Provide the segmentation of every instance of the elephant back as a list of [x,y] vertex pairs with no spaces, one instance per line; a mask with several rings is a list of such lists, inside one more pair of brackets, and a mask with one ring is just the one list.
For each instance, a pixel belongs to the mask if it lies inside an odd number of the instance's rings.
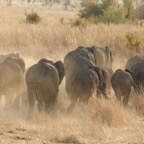
[[111,78],[112,81],[115,81],[115,83],[121,83],[122,84],[126,82],[127,83],[128,83],[132,85],[133,81],[133,78],[130,72],[126,70],[126,71],[119,69],[117,69],[113,74]]
[[135,64],[131,67],[131,71],[134,77],[137,76],[141,76],[142,81],[144,76],[143,74],[144,72],[144,60],[141,60],[141,61]]
[[142,59],[143,61],[143,58],[139,56],[134,56],[129,59],[128,60],[125,66],[125,69],[129,69],[130,70],[132,66],[141,61]]
[[1,90],[5,91],[3,90],[7,89],[7,91],[8,91],[13,88],[15,87],[15,89],[17,85],[17,87],[19,86],[21,82],[23,77],[23,73],[19,64],[18,64],[16,59],[10,57],[6,58],[1,64],[0,62],[0,86]]
[[75,50],[70,52],[65,56],[64,61],[64,65],[66,69],[66,70],[70,68],[74,69],[72,68],[78,69],[82,67],[86,67],[94,65],[94,64],[92,60],[93,58],[92,59],[92,54],[84,50],[78,49]]
[[81,98],[86,97],[88,100],[90,96],[92,96],[93,93],[96,89],[99,83],[99,77],[97,73],[96,73],[92,70],[88,68],[83,68],[79,70],[74,76],[75,77],[71,77],[71,88],[69,90],[71,91],[69,91],[74,97],[75,95],[80,97]]
[[[0,63],[3,63],[5,60],[7,61],[8,60],[8,58],[13,58],[11,59],[12,62],[12,59],[15,60],[16,63],[20,66],[23,73],[25,72],[25,68],[26,66],[25,66],[25,61],[24,61],[24,58],[21,55],[20,53],[10,53],[5,55],[0,55]],[[7,59],[7,60],[6,60]]]
[[57,86],[59,82],[59,74],[56,67],[54,66],[54,62],[50,61],[50,62],[49,64],[47,60],[46,62],[43,58],[42,60],[38,61],[38,63],[33,65],[27,70],[26,75],[26,82],[29,83],[30,83],[30,81],[34,82],[38,82],[46,80],[52,81],[53,80],[56,84]]
[[79,52],[79,55],[88,59],[94,64],[95,64],[95,58],[93,54],[93,49],[90,47],[84,47],[80,46],[75,50],[78,54]]

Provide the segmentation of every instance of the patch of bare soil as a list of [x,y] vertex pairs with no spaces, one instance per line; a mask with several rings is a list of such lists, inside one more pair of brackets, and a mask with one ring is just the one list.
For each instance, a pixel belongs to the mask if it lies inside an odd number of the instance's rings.
[[9,120],[5,118],[1,118],[0,123],[0,144],[55,144],[108,144],[140,144],[144,143],[144,118],[139,116],[135,114],[132,114],[131,121],[128,123],[121,125],[111,126],[101,123],[100,122],[95,120],[95,121],[91,120],[89,117],[79,113],[80,115],[78,116],[74,114],[70,116],[64,116],[60,115],[56,118],[52,118],[48,116],[42,116],[35,121],[28,121],[15,118],[14,117]]

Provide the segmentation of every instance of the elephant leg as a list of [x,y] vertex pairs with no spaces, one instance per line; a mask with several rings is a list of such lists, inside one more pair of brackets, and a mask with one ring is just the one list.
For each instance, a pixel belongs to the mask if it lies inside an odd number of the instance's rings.
[[101,93],[99,89],[99,87],[96,92],[96,97],[101,98]]
[[21,107],[24,108],[28,107],[28,101],[27,92],[24,92],[21,97]]
[[83,103],[88,104],[89,98],[90,98],[89,94],[86,94],[82,99]]
[[110,95],[111,87],[111,85],[109,81],[107,84],[107,89],[108,95]]
[[108,95],[107,97],[106,93],[104,93],[103,96],[106,100],[109,100]]
[[77,101],[77,98],[75,98],[71,100],[71,103],[67,110],[67,112],[70,112],[71,113]]
[[16,98],[14,100],[13,107],[17,110],[21,109],[20,108],[20,102],[21,96],[16,96]]
[[12,108],[12,96],[8,95],[5,95],[5,109],[7,110],[11,110]]
[[117,100],[121,105],[121,95],[119,93],[115,93]]
[[108,100],[109,99],[106,93],[106,87],[102,87],[102,91],[101,92],[104,98]]
[[129,95],[128,97],[128,95],[125,95],[123,100],[123,104],[125,108],[128,104]]
[[31,91],[28,87],[28,94],[29,108],[28,115],[28,119],[31,119],[33,112],[33,110],[35,102],[34,96],[32,90]]
[[39,112],[41,112],[43,107],[43,101],[39,100],[38,103],[38,108]]
[[50,113],[50,101],[48,100],[44,102],[45,110],[46,113]]
[[124,96],[123,103],[124,107],[126,107],[128,105],[128,101],[130,93],[130,89]]

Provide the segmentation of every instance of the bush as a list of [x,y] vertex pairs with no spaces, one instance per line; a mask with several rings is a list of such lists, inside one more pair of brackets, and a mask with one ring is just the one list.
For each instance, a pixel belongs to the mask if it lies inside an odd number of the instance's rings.
[[140,47],[142,44],[142,38],[134,34],[135,33],[128,32],[125,37],[126,37],[127,41],[127,46],[129,49],[130,50],[136,50],[134,51],[139,52]]
[[102,15],[97,19],[101,22],[108,23],[115,23],[116,24],[124,22],[123,21],[123,19],[122,10],[117,10],[117,9],[113,7],[109,7],[103,14],[104,15]]
[[82,28],[87,26],[86,20],[82,19],[78,18],[80,19],[76,19],[71,22],[71,26]]
[[135,10],[134,7],[134,0],[123,0],[124,6],[124,23],[127,22],[135,20],[134,19]]
[[107,22],[118,23],[127,22],[131,21],[130,22],[134,20],[134,0],[123,0],[124,4],[123,7],[119,8],[116,5],[115,0],[101,0],[101,3],[97,3],[93,2],[87,4],[79,13],[79,17],[81,18],[90,19],[94,22]]
[[81,10],[79,14],[80,18],[88,18],[102,15],[104,11],[103,10],[101,5],[97,5],[92,3],[93,4],[90,4],[82,10]]
[[34,24],[35,22],[35,24],[40,22],[41,20],[40,16],[35,12],[32,11],[32,12],[28,14],[25,12],[26,18],[26,22],[32,24]]
[[142,5],[140,5],[136,10],[136,18],[140,19],[144,19],[144,4]]

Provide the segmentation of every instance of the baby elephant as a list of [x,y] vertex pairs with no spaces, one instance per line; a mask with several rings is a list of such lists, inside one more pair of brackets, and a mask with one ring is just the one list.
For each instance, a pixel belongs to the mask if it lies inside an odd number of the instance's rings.
[[124,107],[128,105],[128,101],[131,90],[131,88],[133,85],[133,79],[130,71],[128,70],[124,70],[126,71],[119,69],[117,70],[116,70],[113,74],[111,78],[111,84],[116,96],[117,100],[121,102],[121,97],[124,96],[123,103]]
[[60,61],[55,62],[42,58],[44,59],[39,60],[38,63],[35,64],[30,67],[26,73],[26,82],[28,91],[29,109],[28,118],[30,118],[34,107],[35,101],[36,99],[38,102],[38,109],[41,111],[44,106],[46,112],[48,112],[54,105],[57,99],[58,93],[58,88],[62,81],[64,76],[64,66],[62,62]]

